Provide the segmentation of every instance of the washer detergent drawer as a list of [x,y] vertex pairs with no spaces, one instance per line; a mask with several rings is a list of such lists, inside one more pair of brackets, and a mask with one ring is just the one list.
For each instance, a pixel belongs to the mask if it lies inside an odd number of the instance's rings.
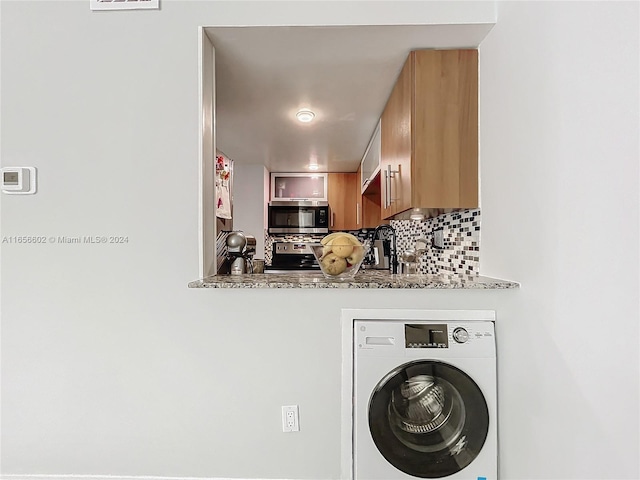
[[364,345],[368,347],[371,346],[394,346],[396,341],[395,337],[383,336],[365,336]]

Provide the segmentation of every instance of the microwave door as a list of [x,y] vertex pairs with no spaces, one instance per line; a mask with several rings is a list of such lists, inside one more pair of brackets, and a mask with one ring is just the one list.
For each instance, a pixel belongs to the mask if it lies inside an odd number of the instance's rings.
[[288,205],[269,205],[269,233],[325,233],[328,231],[327,220],[327,206],[296,206],[287,201]]
[[274,226],[282,228],[302,228],[313,227],[313,212],[305,211],[307,212],[279,212],[274,215],[275,219]]
[[274,215],[274,226],[281,228],[307,228],[314,227],[314,211],[298,211],[296,212],[279,212]]
[[302,228],[306,228],[315,227],[314,222],[315,212],[306,210],[308,211],[300,211],[298,217],[298,226]]

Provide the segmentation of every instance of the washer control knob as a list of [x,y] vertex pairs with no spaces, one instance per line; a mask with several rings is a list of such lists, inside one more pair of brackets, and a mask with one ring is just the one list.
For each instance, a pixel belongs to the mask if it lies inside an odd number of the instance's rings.
[[454,340],[458,343],[464,343],[468,341],[469,339],[469,334],[465,328],[459,327],[455,328],[452,335]]

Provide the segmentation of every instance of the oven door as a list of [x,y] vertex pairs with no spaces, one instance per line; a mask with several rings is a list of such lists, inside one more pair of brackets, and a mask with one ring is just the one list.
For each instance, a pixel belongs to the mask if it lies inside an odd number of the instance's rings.
[[285,272],[289,273],[298,272],[311,272],[320,273],[320,267],[314,256],[308,243],[302,242],[274,242],[273,247],[273,252],[271,265],[266,269],[271,273],[281,273]]
[[268,229],[269,233],[296,233],[317,234],[328,233],[328,226],[329,216],[328,205],[303,205],[310,202],[302,202],[292,205],[291,202],[281,202],[289,204],[281,205],[273,203],[269,205],[268,212]]

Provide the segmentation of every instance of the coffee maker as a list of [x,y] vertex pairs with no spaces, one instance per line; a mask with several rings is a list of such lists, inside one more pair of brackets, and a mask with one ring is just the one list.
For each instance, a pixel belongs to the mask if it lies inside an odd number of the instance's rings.
[[227,254],[226,261],[229,266],[229,273],[233,275],[238,275],[248,273],[253,273],[253,257],[256,251],[256,240],[254,236],[246,235],[240,231],[234,231],[228,234],[226,241],[227,249]]
[[366,268],[384,270],[388,270],[392,273],[398,273],[397,247],[396,242],[396,231],[392,226],[385,224],[381,224],[375,228],[371,237],[373,246],[365,259]]

